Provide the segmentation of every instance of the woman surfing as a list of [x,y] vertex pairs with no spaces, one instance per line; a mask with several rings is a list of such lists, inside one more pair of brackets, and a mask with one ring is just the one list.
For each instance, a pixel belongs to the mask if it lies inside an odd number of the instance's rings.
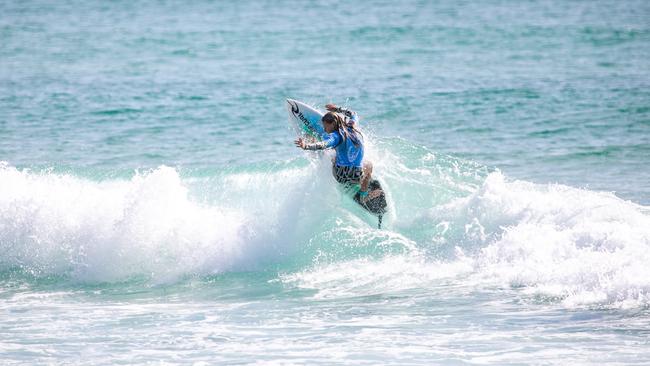
[[325,108],[329,111],[322,117],[321,122],[325,131],[322,135],[322,141],[308,143],[302,138],[295,139],[295,145],[305,150],[317,150],[332,149],[336,150],[336,156],[333,160],[332,172],[338,183],[348,186],[356,184],[360,185],[359,191],[355,194],[354,199],[367,210],[379,217],[379,227],[387,206],[384,193],[378,181],[371,180],[373,167],[371,162],[364,160],[364,139],[362,133],[355,127],[359,117],[355,112],[337,106],[333,104],[327,104]]

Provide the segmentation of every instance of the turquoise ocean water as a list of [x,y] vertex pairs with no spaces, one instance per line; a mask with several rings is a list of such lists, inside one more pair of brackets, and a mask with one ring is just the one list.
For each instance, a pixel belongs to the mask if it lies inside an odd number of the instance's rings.
[[[0,358],[2,364],[539,364],[646,364],[650,356],[650,5],[647,1],[459,1],[351,2],[329,1],[2,1],[0,5]],[[330,101],[358,110],[376,173],[388,191],[392,207],[383,231],[338,189],[329,173],[329,160],[294,148],[284,99],[293,98],[321,107]]]

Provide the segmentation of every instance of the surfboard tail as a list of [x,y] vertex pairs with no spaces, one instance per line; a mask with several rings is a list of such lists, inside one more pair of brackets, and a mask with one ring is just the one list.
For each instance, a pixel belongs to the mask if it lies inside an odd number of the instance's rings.
[[354,195],[354,201],[356,202],[366,210],[371,213],[378,216],[383,215],[387,210],[387,203],[385,193],[382,189],[376,189],[370,191],[369,195],[371,195],[374,197],[363,201],[362,201],[360,196],[358,192]]

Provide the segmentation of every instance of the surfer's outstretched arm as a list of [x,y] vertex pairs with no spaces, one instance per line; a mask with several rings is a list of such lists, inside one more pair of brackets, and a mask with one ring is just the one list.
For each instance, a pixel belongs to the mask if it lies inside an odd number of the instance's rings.
[[341,139],[339,135],[334,133],[324,134],[324,140],[319,142],[309,143],[305,142],[301,137],[294,141],[295,145],[305,150],[321,150],[337,146]]

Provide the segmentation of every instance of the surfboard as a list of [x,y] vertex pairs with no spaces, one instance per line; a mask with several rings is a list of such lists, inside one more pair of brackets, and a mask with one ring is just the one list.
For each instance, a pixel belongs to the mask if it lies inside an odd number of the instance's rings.
[[[322,112],[302,102],[291,99],[287,99],[287,109],[289,116],[290,124],[300,137],[312,139],[318,141],[322,140],[325,131],[321,124]],[[377,179],[372,179],[369,183],[368,195],[367,199],[362,200],[358,192],[358,184],[351,185],[347,185],[344,189],[356,203],[368,212],[378,217],[378,227],[381,228],[383,215],[387,212],[387,204],[386,195],[380,183]]]
[[295,131],[302,137],[311,137],[320,141],[325,131],[321,123],[321,119],[324,114],[318,110],[304,103],[291,99],[287,99],[287,108],[289,115],[291,124]]

